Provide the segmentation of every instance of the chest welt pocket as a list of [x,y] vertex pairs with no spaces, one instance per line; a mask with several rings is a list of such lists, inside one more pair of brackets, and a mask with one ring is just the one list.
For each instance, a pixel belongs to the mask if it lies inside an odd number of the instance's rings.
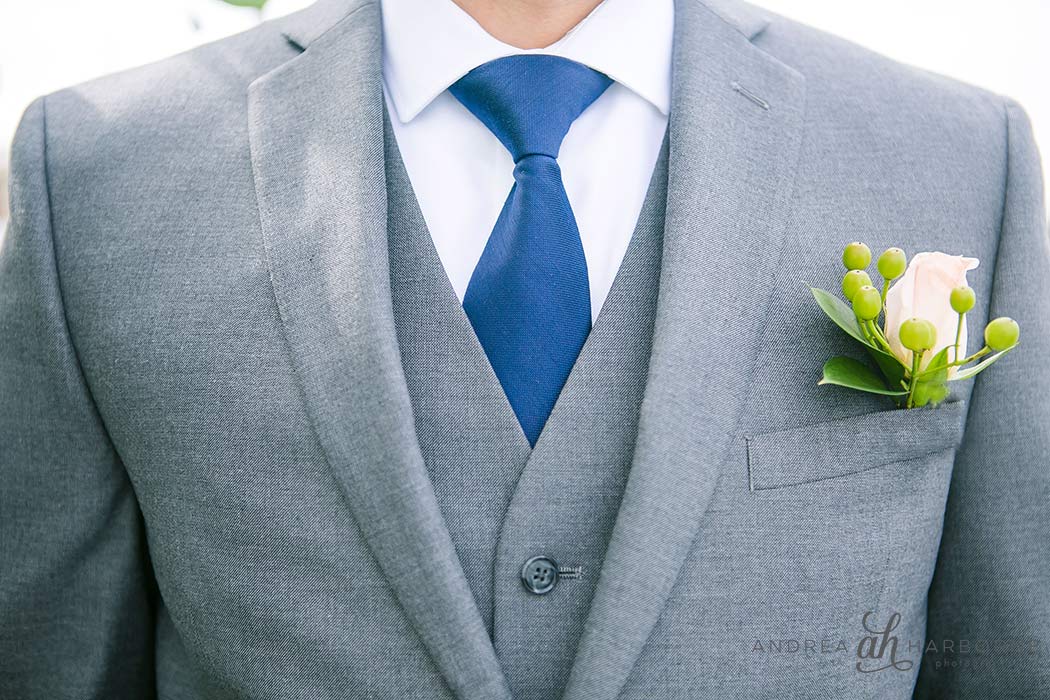
[[932,408],[881,411],[848,418],[751,436],[746,439],[750,490],[754,491],[780,488],[846,476],[876,468],[917,459],[958,447],[962,438],[966,414],[964,401],[954,401]]

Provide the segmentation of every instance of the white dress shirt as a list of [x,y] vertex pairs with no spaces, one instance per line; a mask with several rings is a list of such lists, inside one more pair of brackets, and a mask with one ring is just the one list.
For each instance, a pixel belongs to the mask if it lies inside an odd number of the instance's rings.
[[451,0],[382,0],[384,42],[383,63],[384,86],[394,134],[408,175],[443,266],[460,301],[513,184],[513,161],[509,152],[489,130],[448,92],[447,88],[472,69],[491,60],[515,54],[549,54],[571,59],[608,75],[615,81],[573,124],[563,142],[558,159],[587,260],[593,319],[597,316],[613,282],[637,222],[666,130],[670,103],[673,0],[606,0],[559,42],[540,50],[521,50],[491,36]]

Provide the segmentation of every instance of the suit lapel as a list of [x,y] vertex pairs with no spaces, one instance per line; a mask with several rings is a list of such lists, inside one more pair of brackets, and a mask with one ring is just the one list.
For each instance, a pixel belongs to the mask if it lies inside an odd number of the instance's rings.
[[763,26],[761,18],[735,0],[677,1],[668,194],[662,272],[648,383],[641,410],[634,462],[565,695],[566,700],[612,700],[620,693],[653,629],[690,550],[719,475],[740,410],[745,401],[772,290],[764,281],[773,279],[780,257],[802,132],[805,89],[803,77],[750,43]]
[[280,24],[295,47],[306,50],[250,85],[249,95],[251,155],[263,234],[275,297],[305,402],[326,457],[361,530],[410,621],[451,689],[460,699],[510,699],[504,679],[443,520],[419,450],[393,323],[387,260],[380,14],[378,3],[359,0],[325,0]]

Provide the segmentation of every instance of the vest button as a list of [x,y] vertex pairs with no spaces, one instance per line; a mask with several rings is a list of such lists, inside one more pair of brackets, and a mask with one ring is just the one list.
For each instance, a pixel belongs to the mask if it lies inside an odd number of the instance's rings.
[[544,595],[554,589],[558,580],[558,566],[554,560],[546,556],[536,556],[527,560],[522,568],[521,575],[522,582],[527,591],[536,595]]

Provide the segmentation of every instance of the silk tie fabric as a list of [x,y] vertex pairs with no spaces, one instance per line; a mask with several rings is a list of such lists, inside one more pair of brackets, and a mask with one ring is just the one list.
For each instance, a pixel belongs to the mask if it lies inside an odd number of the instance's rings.
[[563,185],[557,158],[561,143],[575,119],[613,82],[607,76],[566,58],[533,54],[504,57],[478,66],[450,87],[450,92],[502,142],[514,159],[514,183],[468,285],[462,305],[530,444],[534,446],[592,326],[587,263],[577,225]]

